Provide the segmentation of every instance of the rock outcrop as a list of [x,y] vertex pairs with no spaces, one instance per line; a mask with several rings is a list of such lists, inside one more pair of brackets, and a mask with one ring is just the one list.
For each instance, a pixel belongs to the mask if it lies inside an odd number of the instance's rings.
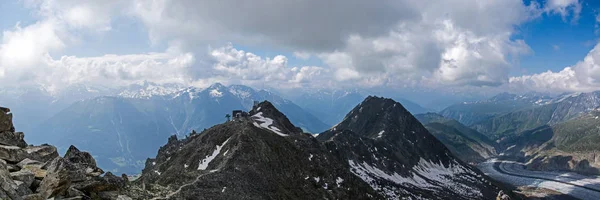
[[103,176],[104,172],[96,166],[95,160],[89,153],[80,151],[72,145],[63,158],[59,156],[56,147],[46,144],[38,146],[28,145],[23,139],[25,135],[21,132],[16,132],[12,122],[12,114],[8,108],[0,107],[0,199],[25,200],[31,200],[55,198],[60,199],[127,199],[128,197],[121,195],[121,191],[125,186],[126,182],[123,178],[107,173]]

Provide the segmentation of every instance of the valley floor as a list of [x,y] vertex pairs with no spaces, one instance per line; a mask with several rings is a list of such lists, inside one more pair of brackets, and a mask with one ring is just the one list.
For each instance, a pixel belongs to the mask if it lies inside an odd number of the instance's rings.
[[548,189],[559,192],[566,195],[581,199],[600,199],[600,177],[590,176],[586,176],[574,173],[548,172],[534,171],[526,170],[523,164],[518,162],[501,160],[493,158],[477,166],[487,175],[499,181],[518,187],[528,187]]

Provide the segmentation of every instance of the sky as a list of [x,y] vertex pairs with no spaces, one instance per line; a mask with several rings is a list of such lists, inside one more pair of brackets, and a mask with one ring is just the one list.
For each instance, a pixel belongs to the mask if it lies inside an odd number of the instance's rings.
[[376,91],[401,91],[409,93],[445,93],[465,95],[505,92],[523,93],[532,91],[554,94],[569,92],[586,92],[600,90],[600,60],[600,47],[598,39],[600,32],[600,2],[588,0],[506,0],[498,1],[476,0],[384,0],[378,1],[348,0],[294,0],[216,1],[194,0],[9,0],[0,2],[0,86],[43,85],[51,90],[58,91],[72,84],[85,84],[109,87],[118,87],[147,80],[158,83],[176,83],[190,86],[205,87],[216,82],[283,89],[357,88]]

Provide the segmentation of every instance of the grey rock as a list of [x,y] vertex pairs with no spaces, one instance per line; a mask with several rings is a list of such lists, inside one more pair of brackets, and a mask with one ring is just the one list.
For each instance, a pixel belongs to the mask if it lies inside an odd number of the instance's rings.
[[71,145],[67,151],[64,156],[65,159],[67,159],[71,162],[75,163],[84,164],[92,166],[96,166],[96,162],[92,155],[87,152],[83,152],[79,150],[79,149],[72,145]]
[[73,184],[73,188],[77,189],[86,193],[86,194],[90,194],[104,192],[117,191],[125,187],[125,181],[120,177],[118,177],[109,172],[103,177],[94,177],[85,181]]
[[10,164],[9,165],[8,163],[7,168],[9,172],[15,172],[20,170],[21,168],[16,165]]
[[0,144],[4,145],[13,146],[18,146],[22,148],[27,147],[27,143],[24,140],[24,136],[23,132],[17,132],[3,131],[5,132],[0,132]]
[[16,181],[20,181],[24,183],[29,188],[35,179],[35,175],[33,172],[26,170],[20,170],[22,171],[15,172],[11,172],[10,175],[12,179]]
[[48,198],[58,196],[65,196],[73,180],[72,177],[72,171],[76,171],[78,169],[76,167],[65,159],[57,157],[48,165],[46,177],[42,181],[36,191],[37,192],[43,195],[44,198]]
[[43,169],[41,168],[45,165],[44,164],[38,161],[32,160],[27,158],[16,164],[21,168],[22,171],[29,171],[33,173],[35,178],[38,179],[43,179],[46,175],[47,173],[45,169]]
[[10,113],[10,109],[2,107],[0,107],[0,132],[6,132],[4,131],[13,132],[15,131],[15,129],[12,122],[12,113]]
[[2,159],[6,161],[15,163],[21,161],[27,157],[27,152],[23,149],[17,146],[12,146],[0,145],[0,159]]
[[26,166],[39,166],[39,168],[43,168],[41,167],[45,164],[39,161],[27,158],[26,158],[18,163],[17,164],[18,167],[23,168]]
[[50,145],[44,144],[45,145],[37,146],[29,146],[25,149],[28,155],[28,158],[42,162],[46,162],[51,160],[59,156],[56,147]]
[[37,194],[37,193],[35,194],[31,194],[23,196],[22,195],[23,200],[43,200],[47,199],[45,198],[40,194]]
[[32,194],[32,192],[28,185],[25,183],[21,181],[14,181],[15,185],[16,185],[15,190],[19,196],[23,196],[27,195]]
[[22,199],[15,189],[16,188],[18,187],[15,183],[11,178],[5,162],[0,161],[0,196],[7,196],[2,198],[4,198],[16,200],[18,200]]
[[85,193],[72,187],[70,187],[67,192],[67,196],[71,197],[82,196],[86,196]]

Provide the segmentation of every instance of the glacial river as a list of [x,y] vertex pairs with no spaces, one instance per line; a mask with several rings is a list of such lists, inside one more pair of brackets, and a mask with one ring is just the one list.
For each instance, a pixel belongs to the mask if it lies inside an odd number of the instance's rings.
[[550,189],[576,198],[588,200],[600,200],[600,177],[586,176],[574,173],[549,172],[533,171],[526,170],[523,164],[518,162],[493,159],[487,161],[478,165],[478,168],[488,175],[496,180],[515,186],[526,186]]

